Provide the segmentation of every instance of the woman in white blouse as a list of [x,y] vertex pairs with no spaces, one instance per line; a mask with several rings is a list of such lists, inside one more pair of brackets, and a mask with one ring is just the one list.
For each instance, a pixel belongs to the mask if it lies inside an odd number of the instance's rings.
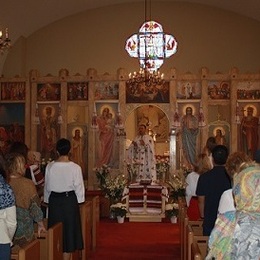
[[63,222],[63,259],[70,259],[72,251],[83,249],[83,243],[79,207],[79,203],[83,203],[85,200],[85,190],[82,173],[82,170],[80,166],[69,159],[69,153],[71,149],[71,144],[69,140],[62,138],[56,143],[56,149],[59,156],[57,160],[48,164],[46,168],[44,194],[44,202],[49,203],[48,214],[48,228],[59,222]]

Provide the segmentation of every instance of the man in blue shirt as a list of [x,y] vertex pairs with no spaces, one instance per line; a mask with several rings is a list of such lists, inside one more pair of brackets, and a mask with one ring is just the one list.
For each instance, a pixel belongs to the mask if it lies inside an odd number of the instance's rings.
[[200,175],[197,186],[196,193],[198,197],[199,206],[201,217],[204,219],[203,224],[203,235],[209,236],[214,226],[216,218],[217,218],[219,201],[221,196],[224,191],[231,188],[231,181],[226,171],[225,166],[226,161],[228,156],[228,150],[226,146],[222,145],[218,145],[212,150],[212,154],[214,166],[212,169],[201,175]]

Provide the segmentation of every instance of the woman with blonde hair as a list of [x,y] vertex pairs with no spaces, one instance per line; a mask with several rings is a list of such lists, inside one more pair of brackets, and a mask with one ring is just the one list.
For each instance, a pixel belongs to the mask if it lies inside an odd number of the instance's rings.
[[198,203],[198,198],[196,194],[196,189],[198,180],[200,175],[207,171],[211,169],[211,164],[209,158],[207,154],[201,153],[203,154],[199,154],[196,163],[194,167],[194,171],[193,171],[187,175],[186,180],[186,185],[187,183],[186,190],[186,196],[187,210],[187,214],[189,218],[189,220],[196,220],[200,219],[200,215]]
[[41,232],[45,232],[46,230],[43,224],[43,214],[40,207],[40,199],[37,193],[36,188],[32,180],[25,178],[24,176],[26,168],[25,167],[25,159],[23,155],[16,153],[10,153],[5,156],[5,167],[7,175],[9,179],[9,183],[15,195],[16,204],[17,212],[17,228],[15,233],[13,242],[19,246],[23,246],[34,239],[34,222],[37,222],[38,226],[38,236],[40,236]]

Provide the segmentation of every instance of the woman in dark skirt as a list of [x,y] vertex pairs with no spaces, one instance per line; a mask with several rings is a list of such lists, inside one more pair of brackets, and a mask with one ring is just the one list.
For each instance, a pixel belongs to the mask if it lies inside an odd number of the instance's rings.
[[85,200],[85,190],[81,167],[77,164],[69,160],[69,154],[71,147],[70,141],[63,138],[56,143],[56,149],[59,156],[57,160],[48,164],[46,168],[44,194],[44,201],[49,204],[48,215],[48,228],[59,222],[63,222],[63,259],[70,259],[71,253],[77,250],[83,249],[83,243],[79,207],[79,203],[83,203]]

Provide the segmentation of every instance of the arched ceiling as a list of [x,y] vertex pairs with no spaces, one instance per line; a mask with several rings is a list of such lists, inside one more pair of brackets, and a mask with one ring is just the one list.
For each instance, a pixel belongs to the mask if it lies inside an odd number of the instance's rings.
[[[0,30],[4,30],[7,26],[9,29],[9,36],[13,44],[21,37],[27,37],[45,26],[66,17],[91,9],[103,7],[111,5],[127,3],[145,3],[145,0],[43,0],[39,1],[31,0],[5,0],[1,1],[0,14]],[[234,12],[241,15],[254,19],[260,22],[260,0],[184,0],[146,0],[151,2],[151,6],[155,2],[172,2],[202,4]],[[0,76],[7,54],[7,52],[0,56]]]
[[[11,0],[7,1],[1,1],[0,16],[0,31],[7,27],[9,28],[10,37],[13,42],[21,36],[27,37],[34,32],[43,27],[53,22],[63,18],[89,9],[116,4],[136,2],[144,2],[144,0],[44,0],[40,1],[30,0]],[[232,11],[234,12],[260,21],[260,0],[183,0],[155,0],[158,2],[163,2],[167,1],[172,2],[183,2],[204,4],[210,6]]]

